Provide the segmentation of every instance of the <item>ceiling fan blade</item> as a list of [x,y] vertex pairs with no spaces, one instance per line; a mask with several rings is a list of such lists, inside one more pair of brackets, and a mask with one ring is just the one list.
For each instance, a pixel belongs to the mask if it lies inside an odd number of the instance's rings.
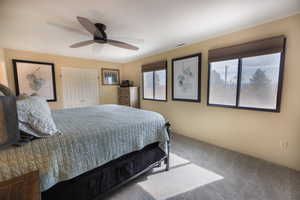
[[85,46],[90,45],[96,42],[93,40],[87,40],[89,41],[84,41],[76,43],[70,46],[70,48],[77,48]]
[[112,35],[109,37],[113,40],[116,40],[123,41],[135,44],[142,44],[146,41],[144,39],[131,37],[122,36]]
[[102,38],[104,38],[104,36],[98,29],[89,19],[82,17],[78,16],[77,19],[82,26],[89,32],[94,36]]
[[139,48],[133,45],[123,42],[115,40],[112,40],[108,39],[107,42],[108,43],[114,46],[127,49],[132,50],[138,50]]
[[75,33],[86,36],[90,36],[86,31],[82,31],[82,30],[69,26],[66,25],[53,22],[47,22],[47,24],[54,27],[59,29],[64,30]]

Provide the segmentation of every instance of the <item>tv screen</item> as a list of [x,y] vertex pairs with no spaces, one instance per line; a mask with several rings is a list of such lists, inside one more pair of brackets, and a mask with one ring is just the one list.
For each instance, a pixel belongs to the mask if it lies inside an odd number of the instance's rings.
[[0,96],[0,150],[1,150],[11,145],[16,143],[19,139],[20,136],[18,126],[17,110],[16,105],[16,98],[13,96]]

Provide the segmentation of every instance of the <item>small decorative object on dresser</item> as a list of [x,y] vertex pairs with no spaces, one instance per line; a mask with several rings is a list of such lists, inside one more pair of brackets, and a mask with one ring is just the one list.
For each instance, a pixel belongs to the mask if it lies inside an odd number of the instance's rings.
[[133,82],[134,81],[126,80],[122,80],[121,85],[120,83],[120,87],[132,87],[134,85]]
[[123,105],[132,107],[139,108],[139,87],[119,87],[118,90],[118,101],[119,105]]
[[41,200],[40,184],[39,173],[38,171],[34,171],[27,174],[2,182],[0,182],[0,199],[3,200]]

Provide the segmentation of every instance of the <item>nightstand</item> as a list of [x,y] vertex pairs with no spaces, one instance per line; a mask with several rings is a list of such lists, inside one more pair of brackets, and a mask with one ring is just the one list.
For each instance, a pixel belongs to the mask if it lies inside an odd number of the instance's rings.
[[0,182],[0,199],[3,200],[41,200],[40,183],[39,173],[38,171],[34,171],[27,174],[11,179],[6,181]]

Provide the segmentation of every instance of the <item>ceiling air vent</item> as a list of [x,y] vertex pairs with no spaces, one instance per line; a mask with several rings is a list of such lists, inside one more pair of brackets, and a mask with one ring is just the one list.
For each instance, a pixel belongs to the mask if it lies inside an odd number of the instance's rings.
[[185,43],[183,42],[179,43],[177,43],[176,47],[181,47],[185,45]]

